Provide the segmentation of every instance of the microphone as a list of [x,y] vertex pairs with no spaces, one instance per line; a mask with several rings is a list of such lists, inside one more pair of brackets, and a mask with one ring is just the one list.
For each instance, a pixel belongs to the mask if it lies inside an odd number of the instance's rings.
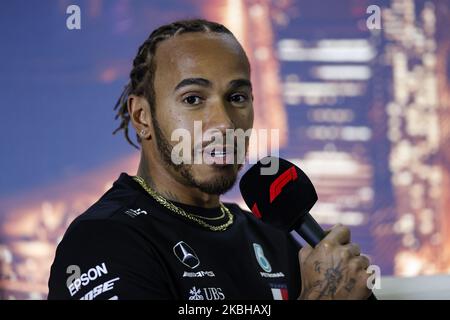
[[[252,166],[242,177],[239,184],[241,193],[245,202],[255,216],[262,221],[286,232],[296,231],[311,247],[315,247],[326,235],[324,231],[309,212],[319,198],[312,183],[305,173],[298,167],[292,163],[284,159],[275,157],[265,157]],[[278,164],[278,170],[273,170],[269,165]],[[373,294],[368,298],[371,300],[377,300]],[[273,171],[272,174],[267,174],[267,171]]]
[[[246,172],[242,177],[240,181],[240,190],[245,202],[255,216],[265,222],[285,232],[290,232],[294,230],[309,244],[314,247],[326,236],[325,232],[310,214],[309,212],[319,198],[311,181],[303,171],[292,163],[281,158],[269,157],[265,157],[259,161]],[[267,169],[268,165],[278,163],[278,170],[272,174],[263,174],[261,170]]]

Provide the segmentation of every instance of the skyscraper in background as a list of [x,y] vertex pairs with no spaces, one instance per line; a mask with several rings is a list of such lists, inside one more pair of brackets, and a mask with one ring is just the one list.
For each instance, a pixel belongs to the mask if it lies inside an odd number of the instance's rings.
[[306,171],[315,185],[319,196],[319,201],[311,212],[320,223],[327,225],[342,223],[351,227],[354,240],[361,244],[364,251],[373,254],[370,224],[375,207],[377,181],[376,170],[379,169],[373,152],[378,141],[374,135],[374,124],[371,119],[371,113],[376,99],[374,90],[378,68],[378,57],[381,50],[380,31],[372,32],[366,27],[366,9],[370,3],[366,1],[296,1],[296,15],[288,16],[277,29],[277,48],[281,66],[281,73],[285,103],[289,121],[289,141],[284,153]]
[[442,257],[440,263],[442,272],[448,272],[450,264],[450,219],[449,215],[450,211],[450,33],[448,32],[448,26],[450,19],[450,8],[448,1],[442,0],[435,1],[436,23],[437,59],[436,67],[438,87],[439,109],[438,115],[440,132],[439,153],[437,159],[439,167],[442,173],[441,182],[441,198],[437,200],[439,208],[439,216],[438,214],[439,227],[441,234],[440,245],[436,253],[436,256]]
[[[404,275],[430,274],[450,271],[446,254],[448,243],[448,210],[445,206],[449,199],[448,186],[445,181],[449,168],[441,159],[445,158],[447,140],[443,131],[448,124],[448,119],[444,119],[446,106],[442,103],[446,88],[442,88],[440,95],[438,77],[447,79],[448,75],[441,74],[447,71],[438,69],[438,52],[445,55],[440,47],[445,43],[438,41],[437,20],[438,11],[433,1],[392,0],[390,6],[383,9],[384,35],[383,63],[386,67],[387,82],[390,94],[386,102],[385,108],[387,116],[387,135],[390,147],[389,156],[389,169],[391,173],[391,183],[395,200],[395,223],[391,225],[392,217],[388,219],[392,233],[377,233],[388,226],[381,222],[373,226],[380,255],[385,253],[393,235],[397,236],[400,241],[394,257],[395,274]],[[448,3],[440,2],[438,9],[448,13]],[[440,63],[447,59],[441,57]]]
[[53,260],[57,244],[72,221],[94,203],[107,190],[111,187],[114,180],[120,172],[134,173],[138,165],[139,157],[129,156],[111,163],[104,167],[90,172],[86,172],[79,177],[37,190],[19,195],[1,203],[0,210],[2,214],[0,226],[0,299],[45,299],[48,291],[47,284],[51,264]]
[[[447,251],[449,232],[447,215],[449,199],[448,182],[448,140],[448,67],[448,37],[442,30],[448,29],[449,2],[398,0],[378,2],[382,9],[382,30],[369,30],[366,23],[370,1],[354,1],[296,2],[297,15],[284,20],[277,36],[285,103],[289,121],[289,139],[285,154],[305,169],[315,184],[319,195],[319,202],[311,211],[321,223],[332,224],[340,222],[352,226],[355,241],[361,243],[364,250],[368,251],[385,274],[411,275],[449,272]],[[441,30],[440,37],[436,30]]]

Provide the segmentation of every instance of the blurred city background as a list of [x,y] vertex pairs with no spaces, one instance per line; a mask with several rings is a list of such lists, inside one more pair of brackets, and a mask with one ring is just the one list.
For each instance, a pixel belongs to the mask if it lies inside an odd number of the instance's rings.
[[[122,172],[136,174],[139,152],[128,145],[123,137],[111,134],[118,124],[114,120],[113,106],[127,81],[132,60],[139,46],[155,27],[176,19],[201,17],[222,23],[231,29],[243,45],[251,61],[255,101],[255,128],[280,128],[280,155],[298,164],[311,177],[320,198],[311,213],[325,228],[340,222],[351,227],[354,239],[381,269],[382,275],[411,276],[450,273],[450,0],[215,0],[141,1],[135,0],[31,1],[18,0],[3,3],[0,12],[1,165],[0,194],[0,299],[46,299],[47,281],[56,246],[70,222],[95,202]],[[68,30],[66,9],[73,3],[81,8],[81,30]],[[372,4],[381,9],[381,27],[368,28],[371,14],[366,11]],[[224,197],[246,208],[236,187]]]

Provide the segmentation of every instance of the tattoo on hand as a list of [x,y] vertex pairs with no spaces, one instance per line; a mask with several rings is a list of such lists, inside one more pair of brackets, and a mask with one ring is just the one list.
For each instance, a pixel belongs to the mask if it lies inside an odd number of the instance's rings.
[[353,278],[351,278],[345,287],[345,290],[350,293],[354,287],[356,283],[356,280]]
[[314,268],[315,272],[319,273],[321,272],[320,265],[321,263],[319,261],[315,261],[314,264]]
[[333,298],[336,293],[338,286],[342,279],[341,261],[336,267],[332,268],[328,268],[325,273],[325,278],[321,283],[321,287],[322,289],[319,295],[319,299],[325,296],[330,296]]
[[[326,269],[323,279],[315,281],[310,288],[305,288],[301,296],[304,300],[310,298],[313,292],[319,292],[318,296],[314,295],[316,299],[320,299],[324,297],[329,297],[333,299],[337,292],[339,285],[343,280],[344,277],[342,272],[341,261],[337,266],[330,268]],[[356,284],[356,279],[351,277],[345,285],[344,288],[349,294],[353,290]],[[313,265],[314,265],[314,271],[320,274],[322,270],[320,261],[315,261]]]

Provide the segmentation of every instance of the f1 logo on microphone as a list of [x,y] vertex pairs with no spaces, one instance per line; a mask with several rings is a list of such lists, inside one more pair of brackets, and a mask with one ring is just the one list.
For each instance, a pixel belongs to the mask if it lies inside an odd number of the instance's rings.
[[288,169],[273,181],[270,186],[270,203],[272,203],[278,196],[279,195],[286,184],[297,179],[298,177],[297,172],[295,166],[292,166],[292,167]]

